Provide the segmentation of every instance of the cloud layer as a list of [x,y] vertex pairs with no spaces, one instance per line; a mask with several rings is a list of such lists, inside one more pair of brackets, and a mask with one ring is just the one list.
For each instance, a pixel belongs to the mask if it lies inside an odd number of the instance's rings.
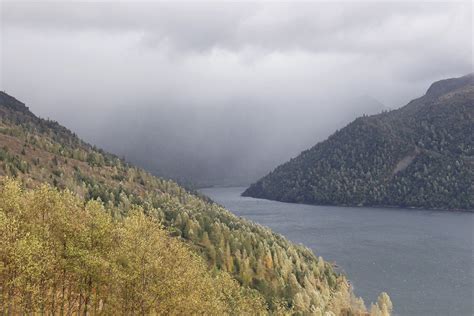
[[[6,2],[1,3],[1,89],[28,103],[35,113],[58,120],[91,141],[157,170],[182,169],[184,165],[192,165],[193,170],[216,169],[229,171],[236,164],[234,173],[249,174],[261,173],[331,133],[344,122],[367,111],[371,101],[361,102],[359,96],[370,96],[390,107],[396,107],[423,93],[431,82],[442,78],[461,75],[472,71],[472,2],[408,3],[343,2],[336,4],[327,2],[299,3],[244,2],[240,3],[68,2]],[[174,166],[177,155],[183,161]]]

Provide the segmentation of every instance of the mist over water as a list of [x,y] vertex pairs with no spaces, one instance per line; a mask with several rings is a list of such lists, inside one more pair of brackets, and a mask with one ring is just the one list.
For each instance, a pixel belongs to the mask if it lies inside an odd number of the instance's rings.
[[[308,115],[312,110],[308,107],[294,105],[292,113],[282,109],[276,110],[257,104],[237,104],[224,107],[208,107],[201,109],[189,109],[185,106],[152,108],[143,113],[128,111],[112,114],[99,133],[91,133],[87,139],[112,152],[122,155],[131,161],[157,174],[193,183],[200,186],[213,185],[241,185],[254,181],[270,171],[276,166],[295,156],[305,149],[322,140],[338,128],[342,127],[356,116],[377,113],[387,108],[368,96],[351,99],[353,106],[357,101],[359,106],[349,107],[345,113],[323,112],[316,115]],[[336,106],[336,101],[325,101]]]

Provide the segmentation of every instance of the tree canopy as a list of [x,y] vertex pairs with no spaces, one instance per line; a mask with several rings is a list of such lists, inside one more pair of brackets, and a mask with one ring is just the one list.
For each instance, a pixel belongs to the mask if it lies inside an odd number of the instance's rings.
[[297,157],[282,165],[252,185],[245,191],[243,195],[289,202],[330,205],[416,207],[425,208],[454,209],[474,209],[474,90],[473,75],[435,83],[424,97],[414,100],[400,109],[371,116],[360,117],[322,142],[303,152]]

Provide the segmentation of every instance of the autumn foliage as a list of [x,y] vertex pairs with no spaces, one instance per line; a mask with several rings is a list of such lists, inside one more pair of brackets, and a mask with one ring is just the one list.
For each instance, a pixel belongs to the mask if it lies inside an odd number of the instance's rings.
[[28,191],[22,190],[18,182],[10,179],[3,179],[0,192],[0,314],[70,314],[74,313],[93,314],[201,314],[211,312],[215,314],[259,314],[265,311],[264,302],[256,292],[242,287],[227,274],[209,271],[201,257],[194,253],[183,243],[174,238],[169,237],[152,216],[145,215],[138,207],[125,218],[113,218],[99,201],[86,202],[68,191],[61,192],[47,185]]

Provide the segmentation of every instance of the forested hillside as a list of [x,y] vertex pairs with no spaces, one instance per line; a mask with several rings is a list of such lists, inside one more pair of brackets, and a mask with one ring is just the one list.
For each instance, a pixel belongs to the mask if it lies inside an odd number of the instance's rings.
[[[0,308],[4,313],[57,312],[64,310],[76,312],[110,313],[119,311],[123,314],[142,313],[192,314],[208,311],[215,314],[302,313],[320,315],[365,315],[365,307],[361,299],[355,297],[345,277],[334,270],[332,265],[302,246],[293,244],[271,230],[237,217],[205,198],[189,192],[172,182],[158,178],[115,157],[83,142],[68,130],[55,122],[41,119],[33,115],[25,105],[5,93],[0,93],[0,175],[14,178],[3,178],[0,193],[0,281],[1,287]],[[371,315],[388,315],[392,308],[388,296],[384,292],[370,310]]]
[[188,249],[186,245],[167,235],[154,217],[145,215],[141,207],[131,208],[129,216],[114,218],[100,202],[91,200],[87,202],[68,191],[59,192],[46,184],[32,191],[23,191],[18,182],[7,178],[2,180],[0,194],[0,260],[2,264],[0,274],[2,297],[0,310],[2,314],[27,314],[37,312],[49,314],[112,314],[120,312],[125,315],[139,313],[143,315],[159,313],[203,314],[211,310],[218,314],[245,313],[265,313],[265,303],[256,291],[243,288],[225,272],[219,273],[208,270],[203,259]]
[[400,109],[376,115],[360,117],[322,142],[303,152],[297,157],[278,167],[269,174],[250,186],[242,195],[289,202],[330,205],[419,207],[424,208],[455,209],[474,209],[474,78],[472,74],[459,78],[443,80],[432,84],[425,96],[414,100]]

